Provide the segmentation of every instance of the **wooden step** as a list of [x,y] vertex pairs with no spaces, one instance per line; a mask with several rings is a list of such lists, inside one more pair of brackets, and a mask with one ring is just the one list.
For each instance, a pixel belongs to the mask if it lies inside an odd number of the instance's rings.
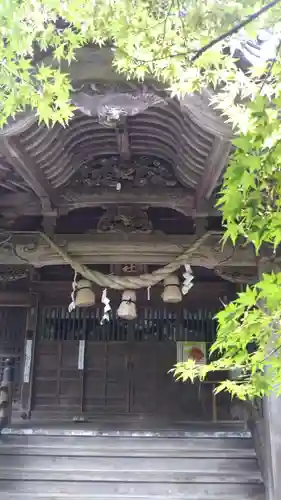
[[11,433],[0,437],[0,500],[7,500],[164,500],[261,500],[265,499],[264,490],[251,439],[245,435],[218,433],[190,433],[183,436],[176,433],[130,432],[97,434],[75,431],[73,436],[69,428],[68,433],[55,431],[47,434],[39,429],[35,432]]
[[201,457],[206,458],[210,457],[223,458],[255,458],[255,453],[253,447],[252,441],[249,439],[232,438],[228,439],[194,438],[156,438],[96,437],[78,436],[71,437],[49,436],[47,440],[45,436],[34,435],[30,436],[21,435],[19,436],[10,435],[0,437],[1,455],[30,455],[81,456],[112,456],[119,457],[123,456],[152,457],[164,456],[169,457]]
[[264,500],[264,490],[262,485],[242,484],[203,484],[194,483],[190,484],[186,483],[149,483],[145,485],[141,483],[127,483],[101,482],[95,487],[91,481],[86,481],[82,483],[54,481],[43,480],[34,482],[27,481],[21,483],[9,481],[0,481],[0,500],[67,500],[149,500],[161,500],[165,499],[178,500]]
[[145,477],[150,474],[156,473],[159,474],[199,474],[200,477],[206,474],[211,475],[218,473],[218,470],[221,475],[244,475],[249,478],[257,476],[257,462],[255,458],[230,458],[172,458],[164,456],[160,457],[137,457],[133,456],[127,457],[104,457],[100,456],[96,457],[74,456],[70,457],[66,455],[30,456],[0,455],[0,478],[5,469],[12,474],[22,470],[26,474],[39,473],[46,470],[51,475],[55,473],[61,473],[72,471],[74,475],[84,474],[90,471],[94,474],[105,473],[112,474],[131,473],[129,475],[145,473]]

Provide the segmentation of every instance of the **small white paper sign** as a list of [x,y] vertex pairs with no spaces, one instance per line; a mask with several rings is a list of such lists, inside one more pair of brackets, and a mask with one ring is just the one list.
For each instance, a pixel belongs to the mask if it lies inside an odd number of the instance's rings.
[[80,340],[79,343],[78,364],[78,370],[84,370],[84,366],[85,348],[85,340]]
[[32,346],[33,340],[31,339],[27,339],[25,345],[25,352],[24,365],[24,369],[23,382],[25,383],[29,383],[30,379],[31,364],[32,356]]

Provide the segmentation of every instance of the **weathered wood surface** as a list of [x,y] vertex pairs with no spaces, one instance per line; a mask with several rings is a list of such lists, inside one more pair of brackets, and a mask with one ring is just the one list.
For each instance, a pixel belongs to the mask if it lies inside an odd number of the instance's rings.
[[14,359],[9,358],[4,361],[4,368],[2,376],[2,380],[0,380],[0,432],[11,423],[12,407],[13,388],[14,378]]
[[[80,383],[80,373],[78,369],[78,341],[42,340],[38,339],[36,347],[33,400],[33,415],[40,415],[43,420],[49,415],[56,414],[77,416],[81,413],[80,406],[80,401],[87,418],[97,414],[107,415],[126,414],[145,414],[150,415],[182,417],[189,411],[192,420],[192,412],[201,404],[196,401],[196,392],[190,390],[189,397],[183,384],[176,384],[168,372],[176,362],[176,344],[169,342],[141,342],[137,343],[123,342],[87,342],[85,353],[84,384]],[[191,398],[193,402],[190,406]]]
[[52,206],[54,206],[57,200],[55,192],[42,171],[38,166],[33,158],[30,157],[26,151],[22,149],[20,143],[14,138],[1,138],[0,143],[0,150],[5,156],[14,169],[17,174],[21,177],[40,199],[43,212],[52,212]]
[[[117,205],[115,204],[155,207],[166,207],[177,211],[185,215],[200,218],[210,216],[215,216],[220,217],[220,213],[215,207],[215,200],[211,198],[209,201],[197,200],[197,206],[195,211],[194,206],[194,195],[187,190],[183,188],[176,187],[172,188],[162,186],[161,188],[156,187],[145,189],[138,188],[121,190],[116,198],[116,190],[110,190],[101,188],[93,192],[69,190],[64,189],[62,193],[57,193],[56,205],[58,209],[58,214],[66,214],[74,210],[87,207],[92,208],[103,206],[109,207]],[[1,196],[0,201],[1,213],[8,220],[13,217],[16,218],[23,215],[35,216],[39,214],[41,209],[40,201],[34,193],[21,192]]]
[[[61,247],[75,259],[82,263],[89,264],[119,263],[124,264],[124,262],[162,265],[170,262],[180,255],[194,243],[196,236],[169,236],[162,234],[142,235],[96,234],[83,235],[56,235],[55,240],[56,244]],[[235,249],[228,243],[222,248],[220,233],[216,235],[210,234],[206,241],[202,244],[200,248],[189,257],[188,263],[193,266],[201,266],[211,269],[217,267],[249,267],[256,268],[256,260],[253,248],[238,245]],[[3,264],[22,264],[22,259],[36,267],[66,264],[60,256],[43,241],[38,233],[23,233],[14,234],[13,241],[18,257],[14,255],[10,248],[0,248],[0,259]]]
[[126,437],[109,436],[101,438],[91,437],[91,430],[83,437],[76,426],[71,436],[60,435],[56,437],[35,435],[23,436],[5,436],[1,446],[3,455],[0,459],[0,488],[1,500],[31,500],[55,498],[59,500],[74,499],[95,500],[133,500],[137,498],[142,500],[171,498],[178,500],[264,500],[264,489],[253,453],[251,440],[247,437],[239,437],[234,439],[227,434],[219,438],[213,433],[206,439],[203,432],[201,436],[191,435],[185,438],[173,432],[150,432],[138,433],[134,431],[128,432]]

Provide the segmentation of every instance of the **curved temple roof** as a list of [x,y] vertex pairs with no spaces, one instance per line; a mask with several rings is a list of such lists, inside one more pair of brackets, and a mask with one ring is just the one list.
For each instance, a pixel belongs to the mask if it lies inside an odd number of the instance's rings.
[[[197,123],[187,109],[183,108],[177,100],[169,99],[162,105],[148,108],[145,112],[129,117],[126,124],[126,131],[128,135],[128,141],[129,155],[151,155],[170,164],[174,170],[176,176],[183,186],[196,189],[203,175],[211,155],[215,136],[212,132]],[[81,168],[85,166],[94,168],[99,159],[126,153],[120,144],[118,129],[103,126],[95,116],[91,117],[78,113],[66,129],[57,124],[52,130],[43,125],[34,124],[19,136],[20,145],[36,163],[37,167],[41,169],[47,179],[54,188],[59,188],[66,185],[72,176]]]
[[[103,185],[112,190],[112,178],[116,180],[115,190],[120,190],[123,180],[128,180],[128,167],[132,163],[135,177],[132,182],[133,187],[143,187],[144,181],[138,178],[137,166],[140,159],[152,158],[153,170],[147,165],[145,181],[151,175],[156,183],[162,175],[162,186],[190,194],[189,206],[192,210],[211,196],[225,166],[231,146],[232,131],[208,104],[210,96],[207,91],[201,95],[191,95],[181,99],[171,98],[168,92],[154,85],[140,86],[130,82],[125,83],[112,69],[110,63],[110,52],[106,49],[85,48],[80,50],[77,61],[69,68],[75,90],[72,99],[78,110],[67,128],[57,125],[49,129],[44,124],[38,125],[34,116],[27,113],[10,122],[0,133],[2,162],[0,158],[0,182],[1,196],[0,207],[9,206],[10,193],[23,192],[30,198],[29,190],[33,191],[36,199],[40,201],[42,213],[49,213],[55,208],[59,210],[64,203],[69,197],[67,192],[77,190],[76,176],[89,179],[96,179],[104,174],[108,177],[110,171],[111,184],[92,182],[89,206]],[[247,42],[243,37],[232,39],[231,53],[239,55],[242,69],[275,56],[279,40],[264,32],[255,42]],[[163,205],[169,195],[163,191]],[[122,189],[118,200],[124,202]],[[159,175],[155,177],[155,164],[159,170]]]

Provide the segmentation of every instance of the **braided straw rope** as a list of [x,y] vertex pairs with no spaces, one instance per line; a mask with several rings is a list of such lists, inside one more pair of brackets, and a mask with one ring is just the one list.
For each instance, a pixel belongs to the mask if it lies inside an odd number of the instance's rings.
[[164,280],[169,275],[179,269],[182,265],[187,264],[190,256],[199,249],[204,242],[212,235],[222,235],[218,232],[208,232],[197,239],[195,241],[190,247],[177,257],[170,263],[163,267],[156,270],[149,274],[147,273],[137,276],[124,276],[106,275],[100,272],[91,269],[75,260],[66,252],[62,249],[48,236],[44,233],[40,232],[40,236],[44,239],[53,250],[57,252],[68,265],[70,265],[75,272],[80,274],[83,278],[95,283],[103,288],[109,288],[117,290],[122,290],[127,289],[134,290],[151,287]]

